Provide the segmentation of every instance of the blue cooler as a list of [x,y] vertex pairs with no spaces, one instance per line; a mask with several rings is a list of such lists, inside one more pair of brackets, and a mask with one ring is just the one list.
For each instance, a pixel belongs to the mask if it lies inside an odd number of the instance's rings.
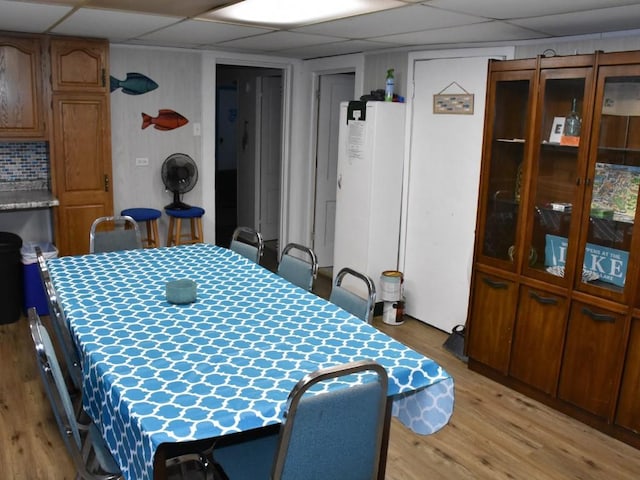
[[43,243],[37,242],[25,242],[21,248],[22,260],[24,271],[23,279],[24,307],[25,313],[28,308],[35,307],[39,315],[49,315],[48,303],[40,275],[39,267],[35,250],[38,245],[42,251],[45,258],[48,259],[57,257],[58,251],[52,243],[48,242]]

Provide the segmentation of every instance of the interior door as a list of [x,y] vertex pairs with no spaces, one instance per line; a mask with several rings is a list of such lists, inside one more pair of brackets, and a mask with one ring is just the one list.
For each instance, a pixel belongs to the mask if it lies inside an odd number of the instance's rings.
[[259,160],[258,164],[259,176],[258,186],[259,194],[255,196],[259,203],[255,210],[260,215],[257,222],[264,241],[277,239],[279,235],[280,205],[280,179],[282,150],[281,146],[282,90],[282,76],[264,76],[258,78],[259,91],[258,116]]
[[[469,294],[484,120],[487,63],[490,56],[420,60],[415,62],[414,74],[415,96],[413,102],[413,119],[410,151],[411,158],[409,184],[404,279],[407,313],[444,331],[451,331],[456,324],[465,324]],[[463,89],[474,94],[473,114],[433,114],[433,95],[444,90],[448,93],[464,93]]]
[[338,155],[338,141],[340,102],[353,99],[354,93],[354,74],[329,74],[320,76],[319,84],[320,88],[317,125],[316,170],[313,249],[317,256],[320,267],[332,266],[334,254],[336,188],[336,178]]

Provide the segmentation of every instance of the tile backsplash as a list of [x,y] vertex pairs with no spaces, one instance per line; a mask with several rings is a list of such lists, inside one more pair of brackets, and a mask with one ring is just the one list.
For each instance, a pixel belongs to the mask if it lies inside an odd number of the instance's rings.
[[48,142],[0,142],[0,190],[19,190],[48,189],[50,184],[49,153]]

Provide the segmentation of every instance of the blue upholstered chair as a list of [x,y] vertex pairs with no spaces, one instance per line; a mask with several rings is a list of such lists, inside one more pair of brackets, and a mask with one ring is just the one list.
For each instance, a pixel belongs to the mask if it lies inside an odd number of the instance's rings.
[[[339,271],[335,278],[330,295],[329,300],[331,302],[364,321],[371,323],[373,315],[373,309],[375,305],[376,294],[375,285],[369,277],[348,267],[345,267]],[[342,285],[343,279],[352,277],[359,281],[363,282],[367,292],[367,297],[362,297],[349,290]]]
[[259,264],[264,248],[264,242],[260,233],[249,227],[239,226],[234,230],[229,248],[233,251]]
[[[272,435],[214,449],[214,458],[222,467],[231,480],[258,480],[262,479],[285,480],[317,480],[332,479],[371,480],[377,478],[383,446],[383,434],[391,418],[387,414],[387,374],[383,367],[373,361],[365,360],[316,371],[304,377],[293,389],[288,398],[283,424],[278,435]],[[351,377],[359,375],[362,383],[352,385],[335,382],[336,378]]]
[[161,216],[161,211],[153,208],[130,208],[121,211],[121,216],[128,216],[132,218],[140,225],[144,222],[146,227],[146,237],[142,238],[142,243],[145,248],[154,248],[159,246],[158,220]]
[[35,349],[37,363],[46,393],[51,405],[58,427],[78,474],[78,478],[86,479],[115,480],[123,479],[118,467],[103,440],[95,424],[91,423],[86,431],[78,423],[76,419],[76,413],[67,389],[55,352],[53,345],[46,329],[40,319],[35,308],[29,308],[28,313],[30,330]]
[[132,218],[128,216],[107,216],[97,218],[92,224],[90,231],[90,253],[109,252],[142,248],[141,236],[137,222]]
[[[308,247],[295,243],[288,243],[283,250],[277,272],[278,274],[292,283],[306,290],[311,291],[313,287],[314,280],[317,276],[318,264],[316,254]],[[304,257],[294,256],[296,252],[300,252]]]
[[[165,212],[169,217],[169,223],[167,237],[167,246],[186,244],[202,243],[204,240],[202,225],[202,216],[206,213],[203,208],[194,206],[184,209],[173,209],[165,208]],[[187,235],[182,233],[182,219],[188,219],[190,223],[190,231]]]

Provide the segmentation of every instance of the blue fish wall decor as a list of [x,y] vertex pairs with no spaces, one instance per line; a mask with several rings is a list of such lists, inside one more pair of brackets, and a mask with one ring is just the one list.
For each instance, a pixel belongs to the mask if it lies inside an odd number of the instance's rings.
[[157,88],[158,84],[148,77],[142,74],[134,72],[128,72],[125,80],[120,80],[110,75],[110,91],[113,92],[119,88],[121,88],[123,93],[131,95],[139,95],[147,93]]

